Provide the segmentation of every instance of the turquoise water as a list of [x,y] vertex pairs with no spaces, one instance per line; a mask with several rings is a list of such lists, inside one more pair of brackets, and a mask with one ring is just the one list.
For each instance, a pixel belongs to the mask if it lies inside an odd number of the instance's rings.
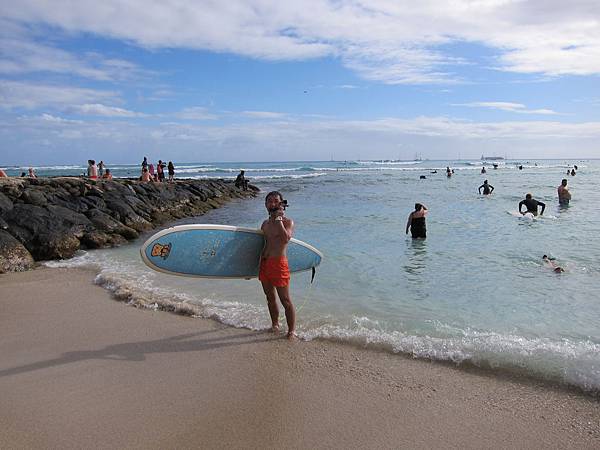
[[[600,161],[521,161],[524,170],[518,170],[515,161],[502,162],[496,171],[488,164],[488,173],[482,176],[480,161],[243,163],[178,165],[192,167],[188,176],[235,176],[240,167],[264,191],[279,189],[290,203],[287,214],[297,222],[295,236],[319,248],[326,256],[311,287],[308,273],[292,277],[292,297],[298,309],[299,335],[306,339],[321,338],[346,341],[427,358],[464,362],[572,384],[591,390],[600,389],[600,243],[597,223],[600,216]],[[89,252],[65,264],[70,265],[93,264],[102,270],[97,282],[113,289],[123,289],[158,305],[165,300],[197,304],[202,314],[232,325],[260,329],[270,325],[259,282],[185,279],[152,272],[140,262],[139,242],[118,249]],[[262,198],[237,201],[195,220],[181,221],[258,227],[266,215]],[[429,207],[427,240],[413,240],[405,235],[406,220],[416,201]],[[516,214],[518,202],[529,192],[548,206],[543,217],[527,221]],[[573,198],[568,208],[558,209],[556,188],[566,176]],[[566,272],[558,275],[542,263],[542,254],[553,255]],[[486,178],[496,188],[492,196],[479,196],[476,189]],[[574,163],[580,168],[575,177],[564,175]],[[457,171],[449,180],[444,173],[447,164]]]

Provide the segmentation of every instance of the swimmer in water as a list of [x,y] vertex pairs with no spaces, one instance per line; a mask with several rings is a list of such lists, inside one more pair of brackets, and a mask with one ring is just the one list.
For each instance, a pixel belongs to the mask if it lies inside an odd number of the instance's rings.
[[479,187],[479,194],[481,194],[481,190],[483,187],[483,195],[489,195],[494,191],[494,187],[492,185],[488,184],[488,180],[485,180],[483,184]]
[[556,264],[555,262],[555,258],[550,258],[546,255],[543,255],[542,260],[543,258],[544,263],[554,271],[552,272],[559,273],[563,273],[564,269]]
[[415,211],[411,212],[408,218],[406,229],[406,233],[407,235],[410,229],[412,238],[426,238],[426,217],[428,210],[426,206],[416,202],[415,207]]
[[559,202],[560,205],[565,206],[569,205],[570,199],[571,199],[571,195],[567,187],[567,179],[562,179],[561,185],[557,187]]
[[[540,215],[543,215],[546,206],[545,203],[536,200],[532,198],[532,194],[526,194],[526,198],[519,203],[519,213],[523,214],[531,213],[535,216],[539,215],[538,214],[538,206],[541,206],[541,210]],[[527,210],[526,212],[522,212],[522,205],[526,206]]]
[[486,172],[485,166],[483,166],[481,170],[481,174],[485,174]]

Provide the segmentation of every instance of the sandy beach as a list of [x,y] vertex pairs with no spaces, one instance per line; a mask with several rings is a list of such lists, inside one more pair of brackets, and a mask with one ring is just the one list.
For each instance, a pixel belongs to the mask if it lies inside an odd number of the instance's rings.
[[83,269],[44,269],[0,275],[0,448],[453,448],[598,448],[600,444],[600,410],[598,400],[575,391],[526,380],[426,361],[329,342],[290,342],[269,334],[227,327],[212,321],[128,306],[111,298],[109,292],[93,284],[94,273]]

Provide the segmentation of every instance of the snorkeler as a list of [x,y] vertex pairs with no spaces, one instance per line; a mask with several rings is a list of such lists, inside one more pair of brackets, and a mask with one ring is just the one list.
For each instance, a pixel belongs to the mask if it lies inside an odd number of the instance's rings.
[[555,258],[548,257],[547,255],[543,255],[542,260],[543,258],[544,263],[546,263],[548,267],[552,269],[555,273],[560,273],[564,272],[564,269],[556,264],[555,262]]

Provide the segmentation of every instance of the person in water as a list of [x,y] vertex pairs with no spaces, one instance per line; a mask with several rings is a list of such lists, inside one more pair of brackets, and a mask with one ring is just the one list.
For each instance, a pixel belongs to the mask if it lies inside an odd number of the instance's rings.
[[487,172],[485,168],[485,166],[483,166],[481,170],[481,174],[485,174]]
[[567,187],[567,179],[562,179],[561,185],[559,185],[557,189],[558,193],[559,204],[564,206],[569,205],[570,199],[571,199],[571,195]]
[[[526,198],[519,203],[519,212],[522,214],[531,213],[535,216],[539,215],[538,214],[538,206],[541,206],[541,210],[540,215],[543,215],[546,206],[543,202],[533,199],[531,193],[526,194]],[[524,204],[528,210],[524,212],[521,210]]]
[[478,188],[479,192],[479,194],[481,194],[481,190],[483,187],[483,195],[489,195],[494,191],[494,187],[492,185],[488,184],[488,180],[485,180],[483,184]]
[[570,173],[571,176],[575,176],[576,174],[575,169],[572,169]]
[[564,272],[564,269],[556,264],[555,262],[555,258],[550,258],[546,255],[543,255],[543,261],[556,273],[560,273]]
[[410,229],[412,238],[426,238],[426,225],[425,216],[427,215],[428,209],[423,205],[419,203],[415,203],[415,211],[411,212],[408,218],[406,229],[406,233],[407,235]]
[[269,218],[263,222],[261,228],[265,237],[265,245],[261,255],[259,274],[259,279],[266,297],[271,321],[271,331],[279,332],[279,309],[277,303],[277,295],[284,308],[288,328],[287,339],[295,339],[295,309],[292,302],[289,290],[290,274],[286,253],[287,246],[293,234],[294,226],[293,220],[285,216],[285,210],[287,203],[278,191],[274,191],[267,194],[265,201],[265,206],[269,214]]
[[446,170],[447,177],[451,177],[453,172],[448,166]]

